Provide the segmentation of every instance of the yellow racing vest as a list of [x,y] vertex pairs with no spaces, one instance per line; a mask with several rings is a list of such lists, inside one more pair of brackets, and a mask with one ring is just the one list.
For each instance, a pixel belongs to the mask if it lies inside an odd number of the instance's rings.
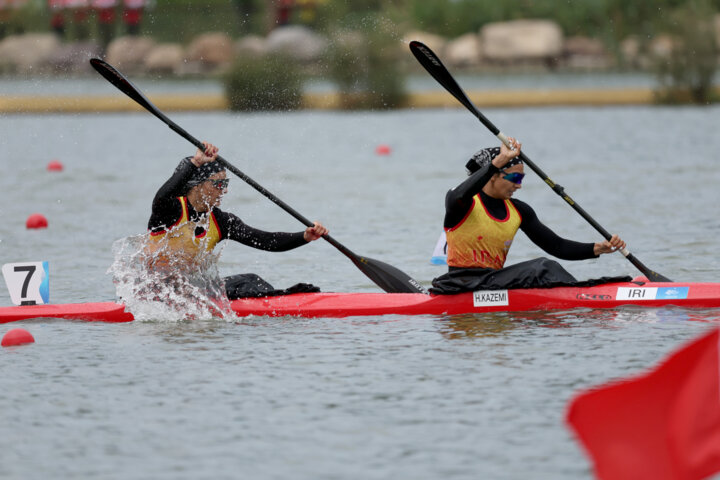
[[505,200],[506,209],[508,213],[504,219],[498,219],[489,214],[478,193],[473,198],[473,203],[467,215],[457,226],[446,230],[447,244],[448,248],[447,257],[448,266],[464,268],[480,268],[501,269],[504,265],[509,250],[515,235],[521,223],[521,216],[510,200]]
[[[146,251],[150,265],[154,267],[166,267],[170,266],[187,267],[194,267],[199,265],[203,260],[214,248],[221,238],[215,215],[211,212],[207,219],[207,224],[190,221],[187,201],[187,197],[178,197],[182,208],[182,214],[176,223],[164,230],[157,232],[150,232],[149,239],[147,243]],[[195,235],[197,227],[202,227],[203,231],[199,235]]]

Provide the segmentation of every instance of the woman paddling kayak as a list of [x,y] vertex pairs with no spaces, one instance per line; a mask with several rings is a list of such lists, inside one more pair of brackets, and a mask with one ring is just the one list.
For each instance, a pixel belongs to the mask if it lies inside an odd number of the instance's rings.
[[509,137],[511,149],[503,144],[498,148],[486,148],[476,153],[466,165],[470,177],[447,193],[444,226],[447,239],[449,272],[433,280],[432,293],[452,293],[480,289],[529,288],[574,284],[578,281],[556,261],[540,258],[505,267],[505,261],[516,232],[519,228],[537,245],[550,255],[566,260],[579,260],[595,258],[602,254],[614,252],[625,247],[625,242],[614,234],[609,241],[582,243],[560,237],[541,222],[532,208],[526,203],[511,197],[521,186],[524,175],[523,163],[519,156],[522,144]]
[[[278,252],[294,249],[316,240],[329,232],[319,221],[302,231],[294,233],[263,231],[247,225],[238,216],[218,208],[229,185],[225,169],[217,160],[218,147],[204,141],[205,151],[198,149],[193,157],[186,157],[180,162],[172,176],[160,187],[153,200],[151,216],[148,222],[149,237],[146,248],[148,267],[154,271],[173,273],[191,271],[201,265],[204,259],[221,240],[230,239],[251,247],[267,251]],[[225,279],[229,299],[245,296],[254,296],[275,290],[268,284],[254,274],[243,274]]]

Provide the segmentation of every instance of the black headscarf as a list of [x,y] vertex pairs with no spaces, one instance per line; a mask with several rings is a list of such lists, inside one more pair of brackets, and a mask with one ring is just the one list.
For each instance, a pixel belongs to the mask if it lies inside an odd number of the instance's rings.
[[[495,157],[499,155],[501,150],[500,147],[488,147],[490,148],[485,148],[475,153],[465,165],[468,176],[474,173],[491,162]],[[504,168],[507,168],[517,164],[523,163],[520,157],[515,157],[508,162]]]
[[195,167],[192,176],[187,180],[186,185],[188,190],[195,186],[200,184],[209,179],[213,174],[225,171],[224,167],[219,161],[214,161],[203,164],[199,167]]

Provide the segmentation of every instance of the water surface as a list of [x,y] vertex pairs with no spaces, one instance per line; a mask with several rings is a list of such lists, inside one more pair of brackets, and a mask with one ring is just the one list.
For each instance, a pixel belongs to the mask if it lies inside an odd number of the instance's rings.
[[[342,319],[252,318],[185,322],[151,321],[116,325],[39,319],[3,327],[22,326],[36,337],[35,345],[0,350],[0,400],[4,413],[0,428],[0,477],[9,479],[88,478],[438,479],[591,479],[590,464],[562,421],[568,400],[580,389],[643,371],[683,343],[719,323],[719,311],[664,308],[417,317],[395,316]],[[426,285],[444,270],[428,263],[442,223],[444,193],[464,178],[464,163],[476,149],[497,143],[468,111],[456,109],[376,113],[302,112],[279,114],[176,114],[172,118],[195,136],[218,144],[224,157],[310,219],[322,219],[336,239],[358,253],[392,263]],[[484,113],[507,133],[520,138],[528,155],[609,231],[619,233],[643,263],[678,281],[718,281],[719,184],[717,108],[598,108],[492,109]],[[0,178],[0,263],[47,260],[50,264],[50,298],[53,303],[114,300],[115,292],[108,271],[112,241],[144,231],[155,191],[192,147],[149,114],[0,116],[3,174]],[[319,241],[292,252],[268,254],[236,244],[225,245],[219,267],[222,275],[253,271],[281,289],[297,282],[312,282],[326,291],[375,291],[379,290],[332,246]],[[532,204],[542,220],[562,236],[582,241],[598,241],[598,234],[536,176],[529,174],[518,197]],[[301,224],[236,178],[223,205],[252,225],[269,230],[300,231]],[[605,255],[596,261],[562,262],[577,278],[639,274],[621,255]],[[544,254],[519,233],[508,262],[522,261]],[[36,211],[48,217],[48,230],[25,230],[25,219]],[[61,159],[66,170],[52,174],[44,168],[51,159]],[[379,143],[392,147],[389,157],[374,154]],[[5,287],[0,288],[0,305],[11,304]]]

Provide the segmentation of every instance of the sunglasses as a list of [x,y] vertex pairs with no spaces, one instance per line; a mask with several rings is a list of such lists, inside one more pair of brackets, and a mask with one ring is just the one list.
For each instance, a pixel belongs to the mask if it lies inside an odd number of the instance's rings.
[[224,189],[228,188],[230,179],[209,179],[208,181],[212,183],[213,186],[217,189]]
[[514,173],[509,173],[505,174],[502,178],[505,180],[512,182],[512,183],[520,185],[525,175],[524,173],[520,173],[516,172]]

